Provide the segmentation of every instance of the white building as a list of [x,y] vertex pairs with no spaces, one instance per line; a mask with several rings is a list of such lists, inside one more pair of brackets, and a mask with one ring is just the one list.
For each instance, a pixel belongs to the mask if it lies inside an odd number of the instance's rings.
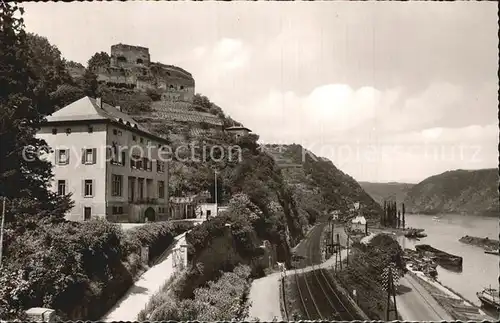
[[165,161],[169,156],[161,149],[169,143],[164,139],[149,132],[119,108],[104,103],[99,99],[84,97],[53,113],[41,127],[37,137],[45,140],[53,151],[47,157],[55,165],[52,189],[60,194],[72,193],[75,205],[66,218],[70,220],[80,221],[95,218],[106,219],[113,222],[143,222],[147,219],[151,221],[168,218],[168,165]]
[[364,232],[365,232],[366,226],[366,220],[364,216],[358,216],[353,219],[352,220],[351,229],[354,230],[360,230]]

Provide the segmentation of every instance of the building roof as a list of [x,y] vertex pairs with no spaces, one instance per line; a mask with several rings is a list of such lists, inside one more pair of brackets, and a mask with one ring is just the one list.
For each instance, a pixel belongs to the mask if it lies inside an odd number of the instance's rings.
[[224,129],[227,131],[232,131],[245,130],[249,132],[251,132],[251,130],[245,127],[241,126],[234,126],[230,127]]
[[352,218],[352,223],[355,224],[360,224],[364,225],[366,224],[366,220],[364,216],[358,216],[353,219]]
[[101,107],[99,107],[97,99],[86,96],[62,108],[46,118],[48,123],[52,123],[70,121],[86,121],[107,120],[138,131],[151,136],[162,139],[164,139],[150,132],[130,116],[111,105],[101,101]]

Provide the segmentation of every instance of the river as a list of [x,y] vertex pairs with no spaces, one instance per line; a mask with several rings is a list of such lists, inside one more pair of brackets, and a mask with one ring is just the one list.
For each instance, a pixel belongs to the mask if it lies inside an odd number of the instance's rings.
[[485,237],[498,240],[499,234],[499,218],[457,215],[441,215],[438,221],[433,220],[433,216],[408,214],[406,220],[406,227],[423,228],[428,236],[418,241],[400,237],[400,243],[403,248],[414,249],[414,244],[428,244],[443,251],[463,257],[463,271],[458,273],[447,270],[439,266],[437,268],[438,274],[437,278],[440,282],[454,290],[473,303],[479,306],[480,302],[477,298],[476,293],[486,287],[499,288],[499,263],[500,257],[496,255],[485,254],[482,248],[464,244],[458,241],[461,237],[466,235],[480,237]]

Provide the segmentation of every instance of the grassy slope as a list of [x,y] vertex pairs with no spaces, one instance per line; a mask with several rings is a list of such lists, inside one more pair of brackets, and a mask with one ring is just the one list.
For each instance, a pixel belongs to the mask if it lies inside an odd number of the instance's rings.
[[483,169],[479,170],[460,170],[450,171],[437,175],[428,178],[416,185],[408,192],[405,202],[408,212],[417,213],[433,214],[440,213],[455,213],[474,214],[498,216],[499,212],[498,187],[498,169]]

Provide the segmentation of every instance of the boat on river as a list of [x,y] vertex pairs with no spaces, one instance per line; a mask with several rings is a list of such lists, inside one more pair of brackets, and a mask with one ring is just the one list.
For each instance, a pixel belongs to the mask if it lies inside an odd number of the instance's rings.
[[479,298],[482,303],[484,307],[494,308],[495,309],[500,310],[500,300],[499,291],[496,289],[488,288],[484,288],[483,291],[479,292],[476,293],[477,297]]
[[432,246],[425,244],[420,245],[416,245],[415,248],[419,253],[425,254],[431,256],[433,260],[435,260],[438,264],[444,268],[455,271],[461,271],[462,269],[463,258],[462,257],[450,254],[432,247]]

